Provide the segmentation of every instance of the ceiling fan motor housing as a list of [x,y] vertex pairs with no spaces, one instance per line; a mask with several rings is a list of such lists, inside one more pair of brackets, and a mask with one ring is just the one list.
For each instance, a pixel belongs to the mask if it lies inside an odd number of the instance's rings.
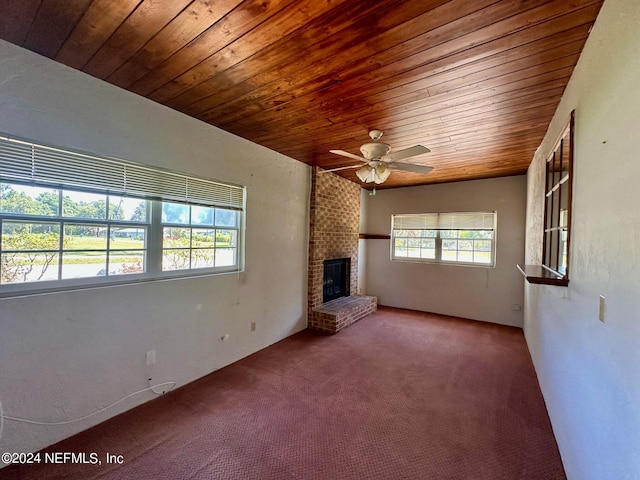
[[391,149],[390,145],[383,142],[376,142],[378,141],[364,144],[359,148],[364,157],[369,160],[374,159],[378,159],[383,156],[388,154]]

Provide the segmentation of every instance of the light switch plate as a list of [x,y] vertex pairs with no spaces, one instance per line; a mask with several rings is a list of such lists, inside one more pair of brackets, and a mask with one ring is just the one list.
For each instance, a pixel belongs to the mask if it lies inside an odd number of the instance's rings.
[[146,353],[146,365],[149,366],[154,365],[156,362],[156,355],[155,350],[151,350]]

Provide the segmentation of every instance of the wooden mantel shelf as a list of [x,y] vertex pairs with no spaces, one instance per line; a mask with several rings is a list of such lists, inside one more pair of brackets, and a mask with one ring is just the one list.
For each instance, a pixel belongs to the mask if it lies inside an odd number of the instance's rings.
[[360,233],[359,235],[359,239],[383,239],[388,240],[391,238],[389,234],[382,234],[384,235],[378,234],[366,234]]
[[540,265],[524,265],[526,266],[517,265],[518,270],[522,273],[528,282],[534,284],[541,284],[561,286],[568,286],[569,280],[558,274]]

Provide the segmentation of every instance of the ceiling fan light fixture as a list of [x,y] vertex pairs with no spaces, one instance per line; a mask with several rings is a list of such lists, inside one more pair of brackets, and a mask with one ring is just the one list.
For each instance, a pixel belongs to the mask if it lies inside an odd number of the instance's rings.
[[359,169],[355,172],[357,176],[362,182],[367,183],[373,181],[372,176],[372,172],[374,169],[367,165],[366,165]]
[[378,183],[382,183],[388,179],[391,173],[391,170],[382,165],[379,165],[375,170],[375,182]]
[[389,178],[391,171],[383,165],[379,165],[375,167],[370,165],[366,165],[359,169],[355,172],[358,178],[364,183],[369,183],[373,182],[377,184],[381,184]]

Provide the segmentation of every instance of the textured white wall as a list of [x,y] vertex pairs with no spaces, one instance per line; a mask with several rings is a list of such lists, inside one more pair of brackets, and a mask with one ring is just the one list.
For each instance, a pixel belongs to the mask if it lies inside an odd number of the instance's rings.
[[[541,245],[544,158],[566,122],[572,109],[576,111],[575,136],[574,196],[570,260],[570,282],[568,288],[526,285],[525,332],[569,480],[640,479],[640,234],[640,157],[640,3],[636,0],[606,0],[542,145],[529,169],[528,190],[527,260],[539,260]],[[605,323],[598,320],[599,294],[607,297]]]
[[526,176],[501,178],[377,191],[376,196],[364,196],[367,234],[390,234],[392,214],[408,213],[487,211],[498,211],[496,268],[489,268],[390,261],[390,240],[366,240],[366,294],[378,296],[379,304],[522,327],[523,310],[514,310],[512,305],[523,305],[523,285],[515,264],[524,262],[524,250],[526,190]]
[[[306,281],[310,167],[7,43],[0,41],[0,132],[181,171],[247,186],[246,243],[246,271],[242,273],[145,283],[0,300],[0,397],[7,415],[54,421],[83,416],[148,385],[145,352],[155,348],[158,360],[154,375],[156,382],[175,379],[180,386],[265,347],[306,327]],[[0,451],[23,452],[39,449],[154,397],[150,392],[128,400],[106,413],[83,422],[63,427],[43,427],[5,421]],[[257,322],[257,330],[250,333],[250,322]],[[219,341],[224,334],[230,334],[228,341]]]

